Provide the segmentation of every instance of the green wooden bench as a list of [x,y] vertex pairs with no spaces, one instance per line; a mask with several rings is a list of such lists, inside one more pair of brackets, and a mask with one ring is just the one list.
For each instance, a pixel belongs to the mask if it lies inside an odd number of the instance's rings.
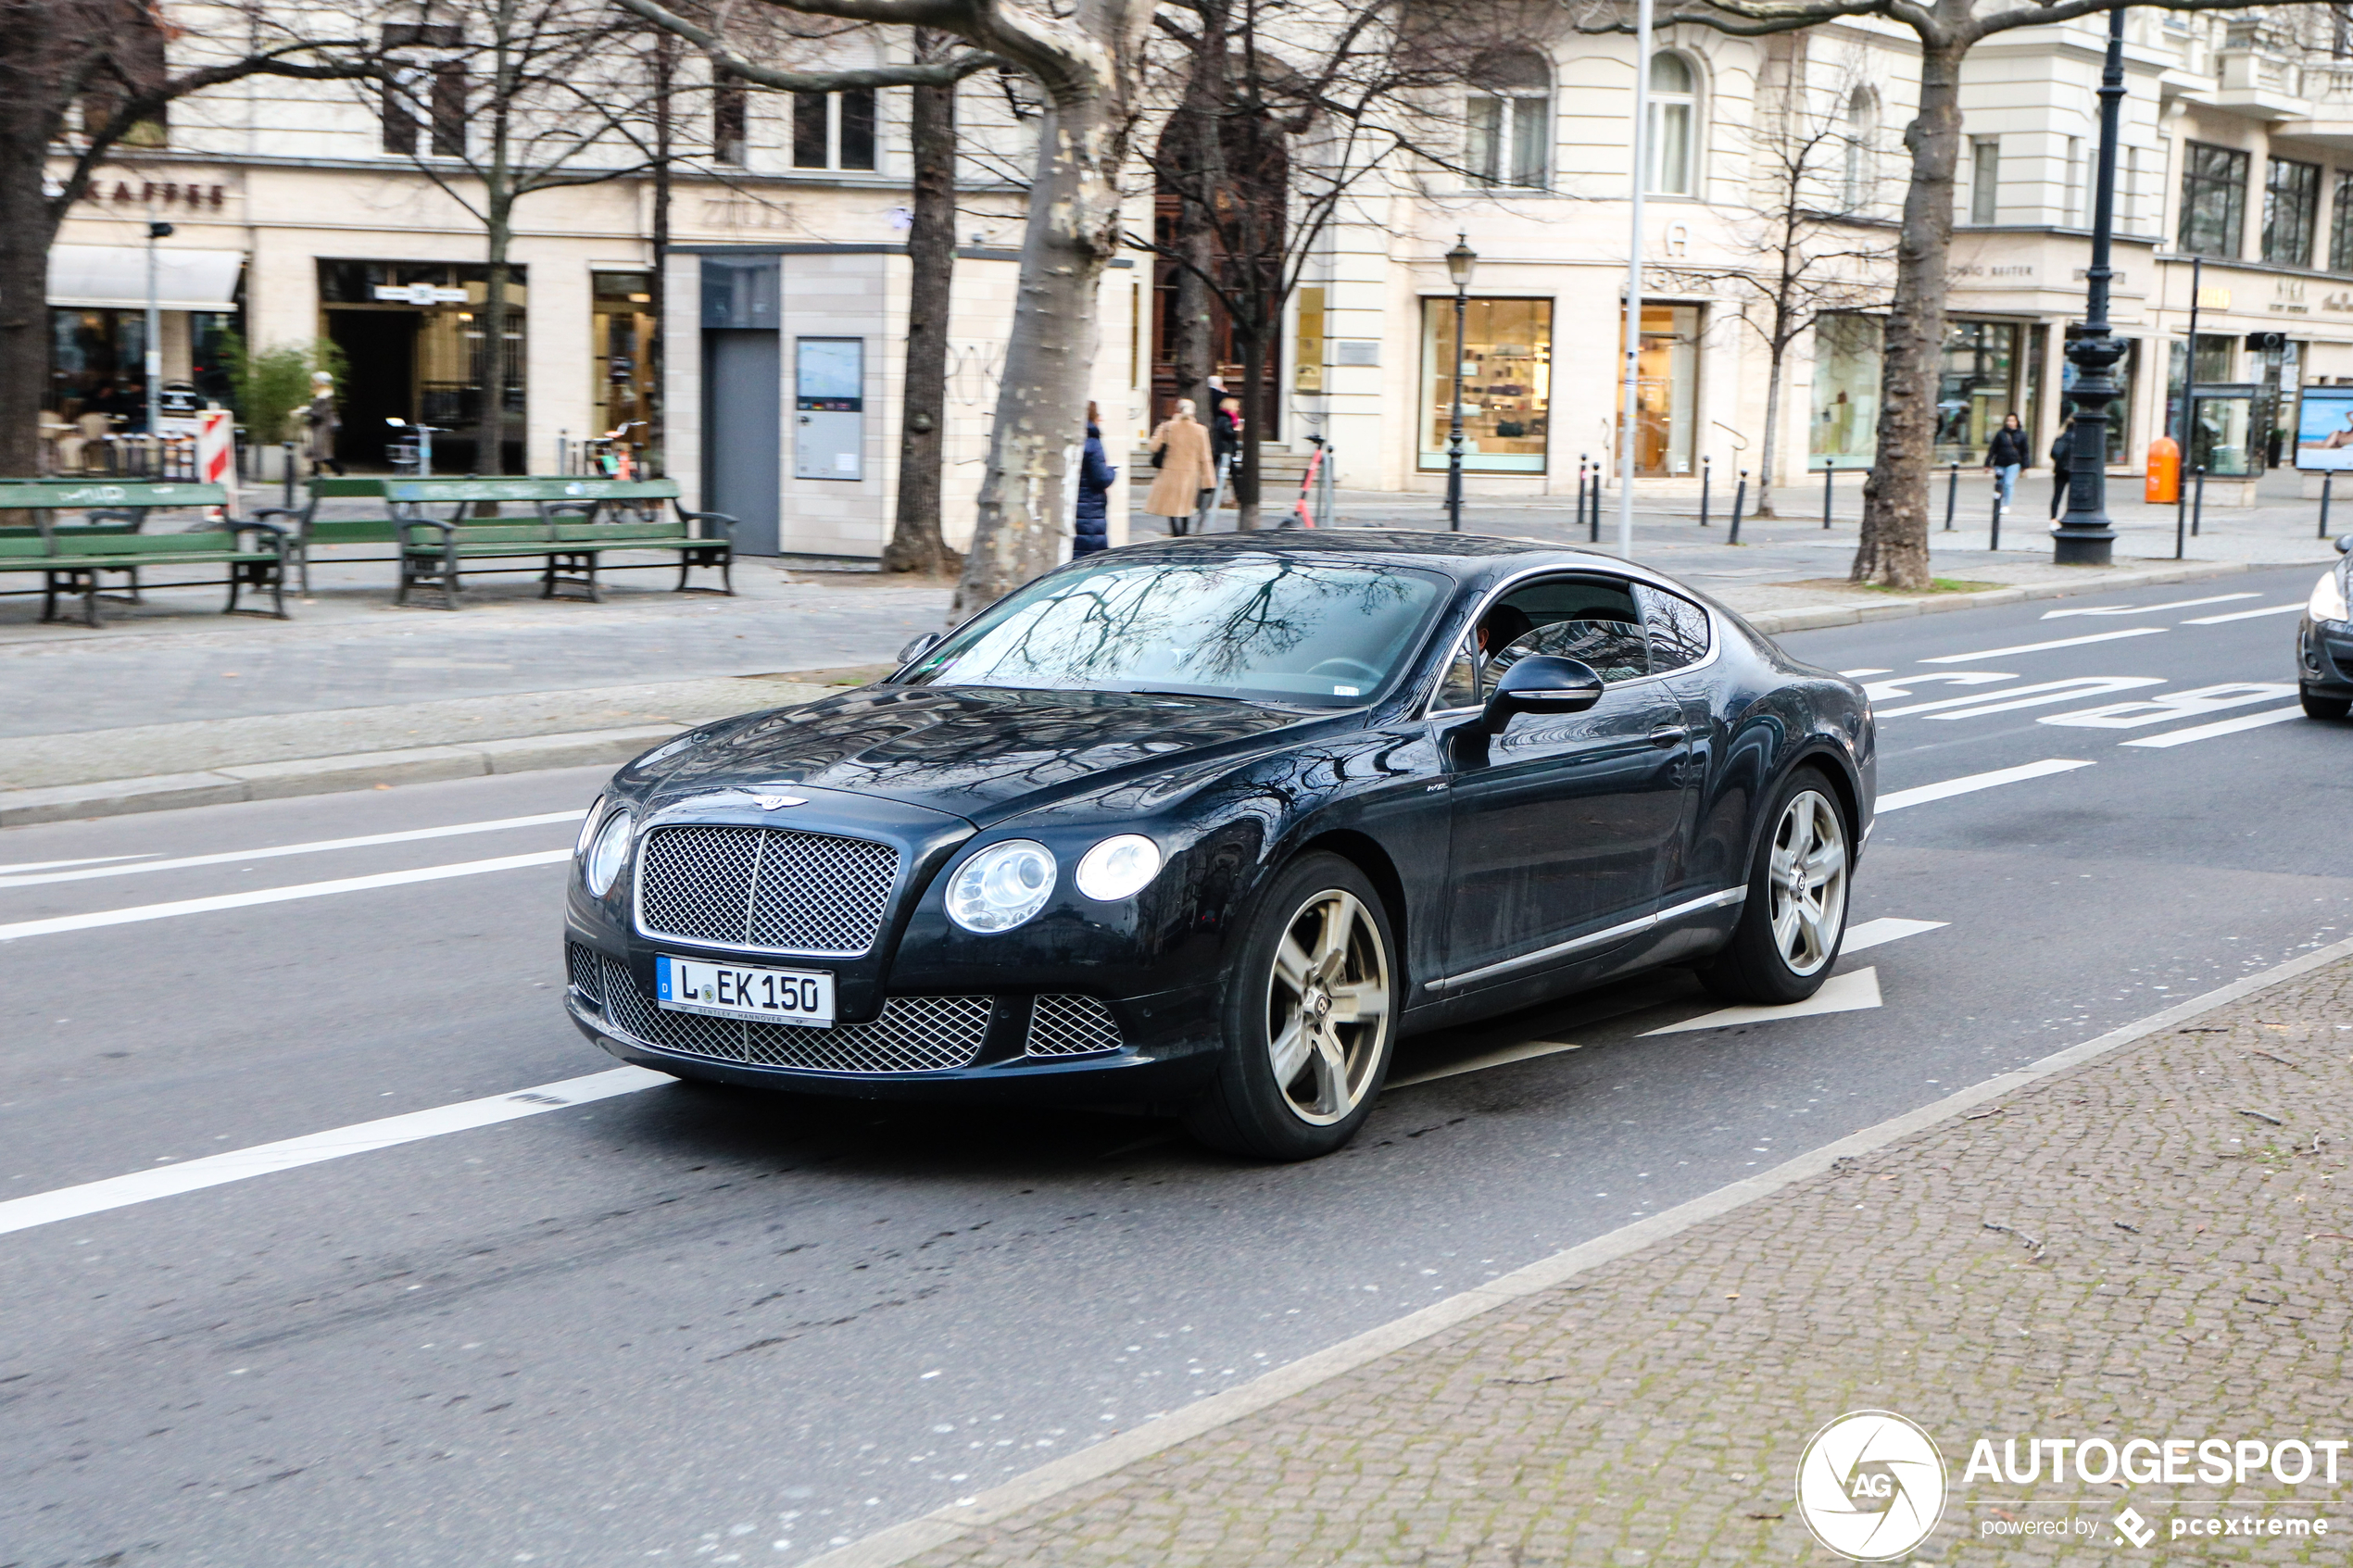
[[[246,587],[270,590],[274,607],[266,613],[286,620],[283,603],[289,530],[264,521],[232,518],[205,521],[186,532],[143,533],[149,513],[164,508],[225,507],[229,498],[221,486],[182,482],[0,481],[0,509],[31,511],[34,523],[0,528],[0,572],[43,572],[44,621],[56,621],[59,596],[82,598],[84,623],[98,627],[101,582],[106,573],[127,574],[136,597],[141,570],[155,567],[224,566],[226,578],[169,586],[226,585],[230,593],[223,613],[237,613],[240,595]],[[81,509],[88,521],[57,521],[57,511]]]
[[[688,510],[681,506],[675,481],[558,477],[384,480],[385,498],[398,521],[400,576],[396,603],[409,603],[411,593],[439,593],[444,609],[458,609],[462,577],[479,562],[536,557],[544,598],[573,591],[601,603],[598,571],[663,563],[608,561],[610,551],[656,551],[677,556],[678,591],[688,591],[693,568],[713,568],[722,574],[722,592],[732,595],[732,533],[736,520],[724,514]],[[484,502],[529,504],[536,513],[535,521],[465,518],[464,513]],[[424,515],[427,506],[453,508],[445,519]],[[661,515],[666,503],[675,518]]]

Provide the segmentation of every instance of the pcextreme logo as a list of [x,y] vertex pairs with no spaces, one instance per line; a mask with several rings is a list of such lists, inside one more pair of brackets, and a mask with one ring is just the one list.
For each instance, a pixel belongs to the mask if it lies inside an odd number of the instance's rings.
[[1885,1411],[1860,1411],[1839,1416],[1813,1435],[1801,1457],[1796,1482],[1796,1501],[1802,1520],[1815,1538],[1834,1553],[1856,1562],[1885,1562],[1903,1556],[1928,1537],[1940,1521],[1946,1499],[1947,1477],[1942,1455],[1925,1430],[1903,1416]]

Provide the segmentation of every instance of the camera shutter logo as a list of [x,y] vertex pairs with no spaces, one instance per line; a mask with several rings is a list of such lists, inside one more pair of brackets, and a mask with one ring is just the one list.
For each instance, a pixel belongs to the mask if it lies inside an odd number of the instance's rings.
[[1946,1499],[1947,1476],[1940,1452],[1926,1431],[1904,1417],[1886,1411],[1861,1411],[1840,1416],[1813,1435],[1800,1459],[1795,1497],[1801,1517],[1815,1538],[1836,1554],[1857,1562],[1884,1562],[1903,1556],[1927,1538],[1939,1523]]

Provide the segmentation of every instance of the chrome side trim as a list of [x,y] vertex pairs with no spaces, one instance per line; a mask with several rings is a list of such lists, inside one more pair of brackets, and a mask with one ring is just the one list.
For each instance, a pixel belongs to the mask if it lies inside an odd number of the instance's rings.
[[1744,884],[1718,891],[1615,926],[1465,972],[1429,982],[1426,988],[1434,994],[1550,960],[1636,935],[1662,924],[1709,909],[1741,904],[1749,894]]

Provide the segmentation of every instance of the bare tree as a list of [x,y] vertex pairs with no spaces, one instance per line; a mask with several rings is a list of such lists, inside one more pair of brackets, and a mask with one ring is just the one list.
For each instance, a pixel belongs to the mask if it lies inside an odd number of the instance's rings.
[[[245,13],[224,6],[222,16],[242,15],[245,28],[224,27],[201,37],[174,36],[158,11],[139,0],[0,0],[0,209],[8,219],[0,228],[0,473],[28,475],[37,470],[40,409],[48,388],[47,257],[60,223],[85,192],[103,157],[145,127],[159,126],[171,104],[211,88],[256,76],[320,80],[364,76],[371,70],[350,39],[317,40],[297,36],[258,7]],[[71,164],[53,187],[47,171],[54,148],[69,147]]]
[[[936,29],[1016,66],[1037,82],[1044,96],[1024,242],[1017,299],[973,537],[950,614],[960,620],[1056,563],[1067,527],[1088,381],[1096,345],[1095,298],[1102,271],[1120,245],[1118,175],[1126,155],[1152,0],[1073,0],[1066,15],[1008,0],[761,0],[776,10],[879,24]],[[621,0],[646,15],[651,0]]]
[[1159,190],[1177,199],[1176,220],[1128,241],[1174,263],[1178,280],[1173,358],[1182,395],[1209,370],[1209,305],[1215,304],[1230,325],[1241,366],[1242,443],[1235,492],[1242,529],[1260,526],[1262,433],[1272,399],[1268,363],[1288,301],[1347,201],[1378,177],[1410,178],[1406,165],[1425,162],[1460,170],[1456,136],[1462,121],[1441,106],[1448,89],[1473,78],[1482,61],[1531,37],[1514,11],[1478,0],[1172,0],[1155,18],[1159,31],[1182,47],[1183,87],[1166,131],[1144,157]]
[[1751,264],[1714,269],[1663,268],[1679,286],[1724,290],[1740,301],[1739,320],[1755,333],[1766,350],[1768,369],[1755,516],[1772,517],[1771,496],[1779,454],[1787,355],[1827,315],[1885,307],[1895,249],[1893,224],[1880,210],[1877,151],[1873,139],[1876,97],[1858,64],[1833,70],[1822,81],[1809,82],[1807,51],[1801,45],[1780,53],[1748,132],[1751,154],[1750,217],[1732,225],[1728,249],[1757,258]]
[[[1937,368],[1945,332],[1945,294],[1961,135],[1960,81],[1962,61],[1975,43],[1999,32],[2061,22],[2114,9],[2126,0],[1689,0],[1663,7],[1656,25],[1695,24],[1732,35],[1756,36],[1793,31],[1841,18],[1880,17],[1909,30],[1919,44],[1919,113],[1904,133],[1913,161],[1898,233],[1895,279],[1887,314],[1876,458],[1866,486],[1861,541],[1851,571],[1853,581],[1919,591],[1929,586],[1929,489],[1934,450]],[[1577,25],[1588,32],[1631,32],[1634,24],[1618,0],[1602,0],[1604,11]],[[2153,8],[2182,12],[2245,10],[2244,0],[2130,0]]]

